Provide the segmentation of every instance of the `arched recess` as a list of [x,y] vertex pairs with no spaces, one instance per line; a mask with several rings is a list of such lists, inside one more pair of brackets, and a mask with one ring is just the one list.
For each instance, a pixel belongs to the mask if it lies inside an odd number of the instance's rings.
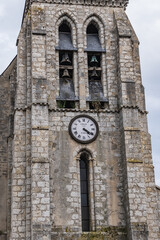
[[[63,14],[63,15],[59,17],[58,21],[56,23],[56,57],[56,62],[57,66],[56,68],[58,73],[57,86],[59,96],[57,96],[57,107],[60,108],[74,108],[78,106],[78,93],[78,83],[77,62],[77,51],[76,26],[74,22],[67,14]],[[64,59],[68,59],[68,61],[63,61]]]
[[62,15],[62,12],[55,24],[56,28],[56,33],[55,31],[56,39],[56,46],[58,46],[59,38],[59,29],[60,25],[64,22],[69,26],[71,30],[72,42],[74,47],[76,48],[77,46],[77,37],[76,39],[77,33],[77,29],[75,21],[74,21],[72,16],[68,16],[70,15],[67,13],[63,13]]
[[87,232],[96,230],[95,229],[95,208],[94,189],[94,158],[92,157],[92,153],[87,149],[81,149],[78,154],[76,158],[78,162],[79,176],[78,178],[80,182],[79,186],[80,196],[80,200],[81,204],[80,208],[81,222],[81,226],[82,232]]
[[92,23],[98,30],[98,33],[100,41],[102,48],[106,49],[105,48],[105,30],[103,22],[100,18],[100,17],[95,14],[93,16],[93,14],[89,16],[88,16],[84,23],[83,28],[83,32],[85,37],[84,38],[84,48],[87,48],[87,40],[86,36],[87,38],[86,34],[88,25]]
[[85,73],[88,80],[86,83],[87,95],[87,104],[90,109],[94,109],[98,108],[98,109],[107,107],[108,100],[107,99],[107,91],[106,70],[106,60],[105,39],[105,32],[103,23],[100,19],[100,18],[95,15],[91,15],[93,16],[88,17],[84,24],[84,37],[85,35],[84,43],[85,49],[84,47],[86,63],[85,64],[87,67]]

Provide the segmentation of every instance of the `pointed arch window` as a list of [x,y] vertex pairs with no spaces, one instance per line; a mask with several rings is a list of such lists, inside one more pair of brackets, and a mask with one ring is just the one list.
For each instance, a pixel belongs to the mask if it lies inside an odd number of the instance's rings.
[[82,225],[82,231],[86,232],[90,231],[90,212],[89,195],[89,163],[88,161],[89,157],[87,153],[85,152],[83,152],[80,156],[80,177],[81,195],[81,207]]
[[74,70],[73,57],[74,59],[73,51],[77,50],[73,47],[72,39],[71,28],[68,22],[67,21],[63,21],[59,27],[59,44],[57,48],[56,48],[59,52],[59,87],[60,85],[59,97],[57,97],[57,103],[58,107],[63,108],[75,108],[75,101],[79,100],[75,97],[74,83],[73,74]]
[[106,50],[102,49],[99,37],[99,32],[97,27],[95,23],[91,22],[88,26],[86,31],[87,37],[87,48],[85,51],[87,52],[88,62],[88,76],[89,94],[89,98],[86,99],[88,100],[90,109],[100,108],[104,108],[105,104],[105,103],[109,101],[104,97],[103,91],[102,78],[102,55],[105,51]]

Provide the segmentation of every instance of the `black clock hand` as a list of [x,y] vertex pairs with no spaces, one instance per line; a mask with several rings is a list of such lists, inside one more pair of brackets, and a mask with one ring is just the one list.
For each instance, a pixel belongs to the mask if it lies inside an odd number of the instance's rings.
[[86,129],[84,127],[83,130],[87,132],[89,134],[91,133]]
[[88,133],[86,134],[93,135],[93,133],[88,131],[88,130],[84,128],[82,129]]

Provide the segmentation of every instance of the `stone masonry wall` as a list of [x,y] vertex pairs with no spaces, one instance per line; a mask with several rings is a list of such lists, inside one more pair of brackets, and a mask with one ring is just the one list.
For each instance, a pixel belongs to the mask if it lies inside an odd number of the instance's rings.
[[[38,240],[95,239],[107,239],[158,240],[158,222],[156,214],[156,198],[153,181],[150,187],[147,179],[150,174],[152,178],[153,172],[150,151],[150,141],[148,133],[144,97],[143,89],[140,74],[137,38],[124,12],[124,8],[115,7],[74,4],[69,5],[58,3],[37,1],[29,5],[25,14],[18,42],[18,65],[17,72],[18,80],[14,120],[13,158],[11,216],[11,234],[7,239],[14,240],[26,239]],[[73,46],[78,49],[74,54],[74,80],[79,101],[75,109],[58,109],[56,99],[59,95],[59,55],[56,49],[58,42],[58,28],[64,18],[68,21],[72,29]],[[102,46],[107,50],[102,57],[103,76],[102,81],[105,96],[110,101],[105,110],[90,110],[86,100],[88,96],[87,54],[84,50],[86,46],[86,28],[90,21],[95,21],[99,28],[99,35]],[[80,154],[84,149],[89,155],[89,185],[91,229],[94,233],[82,234],[81,218],[80,177],[79,166]],[[95,118],[98,123],[100,130],[98,137],[93,143],[83,145],[76,142],[71,138],[68,132],[68,126],[71,119],[79,114],[86,114]],[[147,197],[154,205],[149,203]],[[148,207],[152,210],[150,213]]]
[[123,205],[121,200],[123,199],[122,174],[119,143],[118,121],[118,115],[110,113],[102,113],[98,114],[94,113],[89,114],[96,119],[100,128],[100,133],[97,141],[86,146],[76,143],[68,135],[68,127],[70,120],[75,116],[75,113],[62,113],[50,112],[50,148],[51,170],[51,185],[52,193],[51,195],[52,223],[53,230],[59,227],[67,228],[71,231],[81,231],[81,223],[79,220],[81,215],[80,206],[80,190],[79,163],[78,156],[80,151],[85,148],[91,153],[92,157],[91,169],[92,169],[94,176],[91,181],[94,187],[93,196],[94,194],[94,200],[93,207],[96,211],[92,217],[93,219],[93,224],[92,228],[100,229],[109,225],[118,226],[125,226],[125,219]]
[[159,217],[160,219],[160,187],[156,186],[157,190],[158,200],[158,207]]
[[[11,134],[13,124],[12,119],[13,119],[11,114],[13,113],[14,99],[15,93],[16,71],[16,57],[0,77],[0,100],[1,98],[0,105],[0,193],[1,191],[0,198],[0,239],[5,239],[7,232],[7,212],[8,206],[7,201],[9,188],[8,189],[8,184],[10,184],[8,177],[9,177],[8,168],[8,156],[7,152],[8,148],[8,137],[12,135],[12,132]],[[9,197],[8,201],[10,201]]]

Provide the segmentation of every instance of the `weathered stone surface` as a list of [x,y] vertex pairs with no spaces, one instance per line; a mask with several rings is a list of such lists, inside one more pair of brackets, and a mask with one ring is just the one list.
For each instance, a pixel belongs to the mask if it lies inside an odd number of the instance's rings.
[[[0,188],[7,188],[7,171],[8,173],[8,188],[0,197],[0,210],[5,214],[0,216],[0,221],[3,225],[1,232],[7,231],[7,239],[12,240],[71,240],[100,239],[119,240],[125,239],[140,240],[159,240],[159,222],[158,218],[159,202],[159,192],[155,187],[153,166],[152,162],[150,137],[148,133],[144,94],[141,78],[138,48],[138,40],[125,14],[124,9],[128,1],[74,1],[38,1],[26,1],[26,7],[23,22],[18,41],[17,71],[12,70],[10,83],[3,74],[0,79],[1,83],[0,90],[2,102],[0,107],[2,124],[0,130],[2,134],[0,141],[2,147],[0,175]],[[59,95],[59,56],[57,48],[59,41],[58,27],[64,20],[71,28],[73,46],[76,50],[73,54],[73,76],[75,95],[78,97],[74,108],[59,108],[56,99]],[[102,108],[89,109],[89,104],[86,100],[89,96],[88,72],[86,28],[91,21],[98,26],[99,39],[104,50],[101,56],[102,81],[104,97],[110,101]],[[99,133],[97,139],[89,144],[81,144],[73,140],[69,134],[68,129],[70,121],[76,116],[83,114],[89,115],[97,121],[99,128]],[[82,233],[81,209],[80,170],[80,156],[84,150],[88,155],[89,177],[90,233]],[[6,209],[7,190],[8,192],[8,217]],[[18,85],[15,93],[15,81]],[[8,146],[7,151],[7,138],[9,133]],[[8,222],[8,230],[6,226],[6,217]]]
[[[8,185],[9,179],[7,178],[8,176],[8,153],[7,155],[8,147],[7,145],[8,137],[13,135],[13,117],[12,117],[15,98],[16,68],[16,63],[17,59],[15,58],[4,72],[0,77],[0,131],[0,193],[1,191],[0,198],[0,230],[1,234],[6,234],[7,232],[7,207]],[[5,236],[1,235],[0,234],[0,238],[5,239]]]

